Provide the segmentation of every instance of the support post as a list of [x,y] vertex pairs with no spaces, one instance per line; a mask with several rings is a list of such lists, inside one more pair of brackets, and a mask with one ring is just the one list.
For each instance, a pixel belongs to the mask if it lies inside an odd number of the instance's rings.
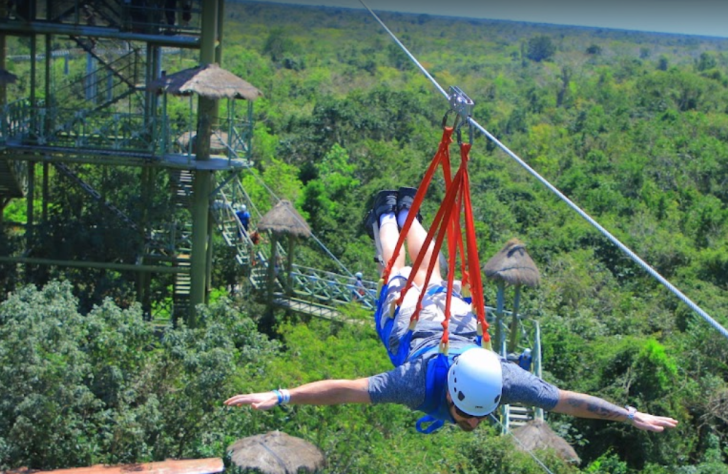
[[503,329],[504,296],[505,292],[505,285],[502,280],[498,280],[497,285],[498,286],[497,293],[496,318],[496,324],[495,345],[497,349],[497,353],[504,357],[506,356],[505,347],[505,337]]
[[[0,33],[0,68],[5,69],[6,67],[6,38],[4,34]],[[7,103],[7,94],[6,85],[0,82],[0,107],[4,107]]]
[[[33,207],[35,191],[35,162],[31,160],[28,164],[28,188],[26,198],[27,207],[26,210],[26,230],[25,234],[26,240],[26,249],[30,250],[33,248],[34,240],[34,218]],[[30,278],[32,271],[32,264],[27,263],[25,269],[25,276],[27,284],[33,282]]]
[[512,318],[510,328],[509,340],[507,352],[516,352],[520,338],[518,314],[521,293],[520,288],[521,285],[515,285],[515,290],[514,303],[512,313]]
[[46,112],[44,117],[43,130],[42,132],[43,136],[48,136],[51,132],[53,124],[51,123],[52,117],[49,108],[55,105],[51,99],[52,95],[51,80],[52,82],[52,43],[50,34],[46,34],[45,37],[45,104]]
[[[188,324],[193,328],[196,324],[196,318],[195,309],[196,305],[204,303],[206,299],[207,279],[207,260],[212,254],[207,252],[210,244],[208,219],[210,219],[209,200],[212,189],[213,172],[198,170],[194,174],[193,189],[193,210],[192,214],[193,222],[192,236],[190,314],[188,318]],[[210,140],[217,101],[209,98],[199,97],[198,108],[198,117],[196,141],[196,161],[210,160]],[[217,18],[218,2],[211,1],[202,3],[202,32],[200,54],[200,63],[204,65],[214,62],[215,54],[215,47],[218,36],[217,27]]]
[[[206,266],[205,272],[206,276],[205,299],[205,304],[209,304],[209,295],[211,290],[212,274],[213,248],[213,241],[212,237],[214,229],[214,219],[209,218],[209,211],[208,214],[208,228],[207,235],[208,241],[207,245]],[[211,188],[213,183],[211,182]]]
[[293,290],[292,273],[293,253],[294,255],[295,237],[292,235],[288,235],[288,247],[287,252],[288,252],[286,264],[286,293],[288,297],[292,296]]
[[267,289],[266,291],[268,304],[271,309],[272,307],[273,295],[274,291],[273,290],[275,286],[274,283],[276,275],[277,263],[278,258],[277,251],[277,234],[272,232],[271,237],[271,245],[270,260],[268,261],[267,284]]
[[208,235],[209,204],[207,199],[212,189],[211,183],[212,175],[210,171],[197,170],[194,174],[192,204],[192,215],[193,225],[192,229],[191,274],[190,313],[188,319],[188,324],[191,328],[196,326],[196,306],[205,302],[207,266],[206,260],[208,255],[207,246],[209,242]]

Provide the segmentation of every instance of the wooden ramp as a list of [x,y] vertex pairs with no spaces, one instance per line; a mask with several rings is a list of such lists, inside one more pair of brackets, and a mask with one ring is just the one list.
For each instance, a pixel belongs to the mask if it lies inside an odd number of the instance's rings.
[[210,474],[219,473],[224,470],[224,465],[222,459],[218,458],[209,458],[205,459],[181,460],[168,460],[161,462],[156,462],[140,464],[131,464],[111,466],[103,465],[96,465],[88,467],[63,469],[48,471],[38,471],[26,469],[20,469],[3,472],[5,474],[43,474],[47,473],[60,474],[128,474],[132,473],[137,474]]
[[275,305],[281,308],[287,309],[325,319],[342,321],[343,317],[339,312],[332,308],[327,306],[285,297],[279,296],[272,301]]

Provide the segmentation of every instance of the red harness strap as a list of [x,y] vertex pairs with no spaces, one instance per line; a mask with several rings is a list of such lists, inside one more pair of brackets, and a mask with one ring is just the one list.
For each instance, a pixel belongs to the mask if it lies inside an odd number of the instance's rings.
[[[423,178],[401,231],[391,259],[383,272],[383,282],[388,281],[394,262],[404,243],[407,234],[418,212],[438,165],[442,165],[446,188],[446,194],[423,244],[423,249],[428,249],[434,238],[434,249],[428,266],[423,290],[420,294],[410,321],[410,329],[414,329],[419,317],[426,291],[437,260],[433,257],[438,255],[446,235],[448,244],[448,259],[450,271],[447,276],[447,287],[445,313],[440,349],[446,354],[449,340],[449,322],[451,315],[451,304],[457,255],[461,255],[462,285],[464,294],[469,287],[472,298],[472,305],[478,321],[478,335],[482,336],[482,345],[487,348],[491,346],[485,314],[485,306],[470,195],[470,188],[467,167],[471,144],[460,144],[461,164],[454,177],[450,176],[450,160],[449,147],[452,142],[453,128],[444,127],[443,135],[437,152]],[[427,252],[420,252],[413,264],[409,277],[396,304],[401,305]],[[462,236],[461,217],[463,217],[466,236],[464,249]]]

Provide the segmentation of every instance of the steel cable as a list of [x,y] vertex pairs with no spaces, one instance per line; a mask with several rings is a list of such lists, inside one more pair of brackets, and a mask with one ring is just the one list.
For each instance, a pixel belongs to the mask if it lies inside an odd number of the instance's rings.
[[[476,121],[469,115],[466,119],[471,126],[477,129],[534,177],[594,227],[643,269],[676,296],[701,317],[728,339],[728,332],[725,328],[702,309],[621,242],[544,178],[540,175]],[[358,0],[362,4],[431,82],[446,99],[451,99],[448,94],[383,22],[368,6],[363,0]]]

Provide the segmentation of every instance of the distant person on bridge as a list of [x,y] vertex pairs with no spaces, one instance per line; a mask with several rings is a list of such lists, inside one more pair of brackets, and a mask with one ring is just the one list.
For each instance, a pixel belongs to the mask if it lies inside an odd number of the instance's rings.
[[[397,403],[428,414],[417,422],[417,430],[424,433],[434,432],[445,423],[454,423],[466,431],[472,431],[501,404],[518,403],[578,417],[625,422],[643,430],[660,432],[677,425],[677,420],[641,412],[632,407],[620,407],[598,397],[560,389],[490,351],[476,345],[476,318],[469,304],[459,296],[460,282],[456,282],[451,309],[449,348],[447,357],[440,357],[438,347],[443,331],[445,288],[436,263],[417,324],[412,334],[407,360],[389,372],[353,380],[321,380],[290,389],[235,395],[224,402],[231,406],[250,405],[255,409],[266,410],[283,403],[325,405],[348,403]],[[397,191],[381,191],[377,196],[367,224],[372,226],[378,218],[382,257],[386,263],[390,260],[416,191],[412,188],[401,188]],[[411,316],[425,280],[427,268],[434,249],[432,245],[423,250],[427,233],[416,218],[406,238],[409,255],[413,262],[420,251],[428,252],[414,279],[414,284],[395,313],[392,333],[382,341],[391,352],[396,352],[402,335],[407,332]],[[412,269],[405,265],[405,257],[401,253],[395,261],[388,283],[382,290],[375,318],[388,318],[388,309],[398,298]]]
[[236,215],[246,233],[248,232],[249,225],[251,216],[245,204],[241,204],[238,208]]
[[365,286],[363,282],[363,275],[360,271],[355,274],[355,289],[357,297],[362,297],[366,294],[366,290]]

